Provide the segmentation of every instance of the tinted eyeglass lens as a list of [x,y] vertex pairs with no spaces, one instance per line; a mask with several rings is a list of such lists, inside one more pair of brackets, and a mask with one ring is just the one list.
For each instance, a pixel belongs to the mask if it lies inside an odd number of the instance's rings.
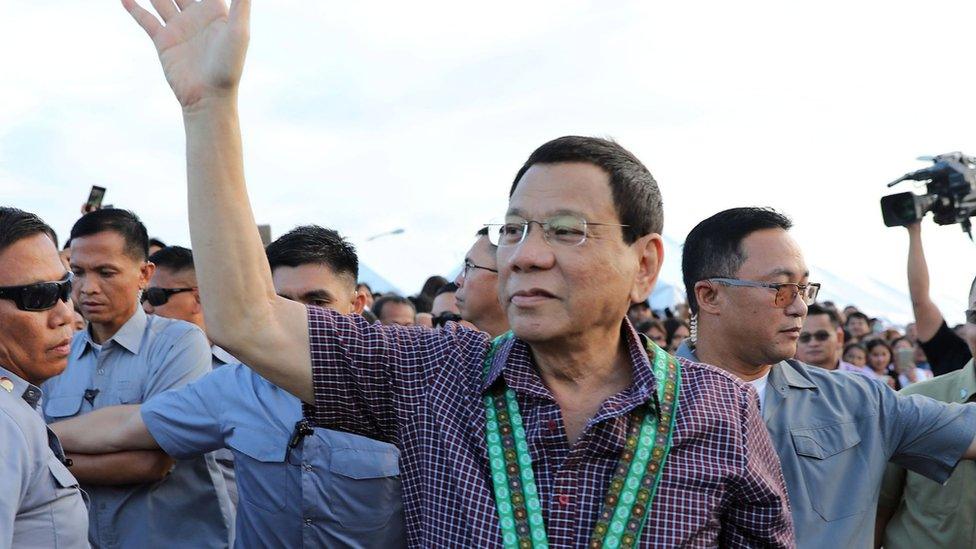
[[445,313],[438,316],[433,319],[433,325],[436,327],[440,327],[444,325],[450,321],[457,322],[461,320],[461,316],[454,313]]
[[830,337],[830,333],[824,330],[819,330],[813,333],[805,332],[801,333],[799,337],[799,341],[804,344],[808,343],[813,339],[820,342],[826,341]]
[[143,296],[147,302],[154,307],[160,306],[165,304],[168,302],[169,296],[163,288],[158,288],[152,287],[147,289],[143,295]]
[[785,284],[780,286],[777,289],[774,300],[774,305],[777,307],[786,307],[794,301],[799,292],[798,287],[792,284]]
[[62,290],[57,283],[42,283],[23,288],[21,294],[23,307],[28,310],[38,311],[52,308],[63,294]]
[[586,233],[586,224],[584,220],[571,216],[564,215],[555,217],[547,221],[547,227],[549,239],[560,244],[571,246],[579,245],[585,239]]

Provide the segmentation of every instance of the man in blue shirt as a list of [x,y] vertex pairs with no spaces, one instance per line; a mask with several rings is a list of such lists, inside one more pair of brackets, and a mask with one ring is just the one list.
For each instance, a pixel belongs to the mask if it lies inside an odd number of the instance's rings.
[[87,547],[88,518],[84,500],[77,481],[65,466],[65,458],[58,440],[46,427],[38,406],[42,394],[38,386],[47,379],[62,372],[67,364],[72,332],[73,312],[69,297],[71,281],[59,258],[53,230],[35,215],[12,208],[0,207],[0,327],[0,415],[0,549],[15,547],[52,547],[75,548]]
[[[237,541],[239,547],[397,547],[405,544],[399,473],[399,453],[394,446],[356,435],[312,427],[303,418],[301,401],[241,364],[222,366],[206,377],[186,387],[159,395],[141,406],[117,406],[89,415],[84,422],[74,420],[53,426],[69,449],[89,453],[110,452],[138,448],[161,448],[171,455],[183,458],[226,447],[234,453],[239,495]],[[281,297],[346,313],[361,313],[366,297],[357,291],[358,261],[354,249],[333,231],[309,225],[295,229],[266,248],[275,288]]]
[[[75,278],[73,295],[90,327],[74,335],[67,370],[46,382],[44,411],[49,423],[84,415],[106,406],[140,403],[154,395],[202,377],[211,370],[210,347],[202,331],[188,323],[145,314],[139,304],[140,290],[145,288],[154,268],[147,260],[148,239],[144,225],[129,211],[109,209],[87,213],[71,229],[71,268]],[[223,477],[212,454],[181,461],[174,466],[170,457],[157,450],[96,455],[70,454],[73,472],[91,498],[89,537],[95,547],[226,547],[233,541],[233,512]]]

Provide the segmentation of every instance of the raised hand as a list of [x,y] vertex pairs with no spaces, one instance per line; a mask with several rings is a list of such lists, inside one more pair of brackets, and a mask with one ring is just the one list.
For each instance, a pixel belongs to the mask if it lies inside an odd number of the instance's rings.
[[150,0],[159,17],[142,7],[134,0],[122,0],[122,4],[154,42],[167,80],[184,110],[192,109],[206,99],[235,97],[242,72],[248,41],[250,0],[233,0],[229,10],[223,0]]

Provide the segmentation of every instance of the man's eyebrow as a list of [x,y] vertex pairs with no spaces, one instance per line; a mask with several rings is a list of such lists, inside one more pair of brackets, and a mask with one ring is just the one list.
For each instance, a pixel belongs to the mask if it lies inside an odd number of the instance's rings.
[[334,298],[330,292],[324,289],[314,289],[303,293],[301,297],[303,301],[320,300],[332,301]]
[[[543,215],[546,218],[563,215],[570,215],[586,219],[586,217],[583,213],[576,210],[563,208],[552,210]],[[506,215],[515,216],[526,218],[525,212],[518,208],[512,208],[507,211]]]
[[69,264],[72,269],[76,269],[76,268],[88,270],[100,270],[109,269],[118,270],[122,270],[120,266],[110,263],[106,263],[94,265],[89,267],[85,267],[77,265],[76,263],[70,262]]
[[[775,268],[764,276],[770,278],[778,276],[785,276],[791,278],[795,276],[796,272],[792,270],[785,268]],[[800,278],[808,278],[810,273],[809,274],[809,269],[802,274],[804,275]]]

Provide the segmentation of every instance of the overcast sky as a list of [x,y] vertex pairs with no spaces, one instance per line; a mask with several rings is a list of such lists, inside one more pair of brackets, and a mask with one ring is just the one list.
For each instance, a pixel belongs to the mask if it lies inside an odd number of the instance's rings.
[[[679,243],[699,220],[727,207],[768,204],[790,215],[809,263],[861,284],[885,283],[905,290],[906,233],[882,226],[878,203],[888,181],[924,165],[915,156],[958,150],[976,154],[972,28],[976,4],[971,2],[511,2],[348,3],[319,0],[254,0],[252,38],[241,94],[248,183],[257,220],[272,225],[275,236],[302,222],[336,227],[358,245],[362,261],[406,291],[415,293],[427,275],[454,270],[481,224],[503,212],[510,180],[529,153],[543,141],[565,134],[611,136],[636,153],[659,179],[665,203],[665,233]],[[5,0],[0,31],[0,201],[37,212],[66,235],[93,183],[109,188],[105,202],[137,211],[155,237],[188,246],[183,135],[179,109],[163,78],[151,43],[116,1]],[[935,295],[949,321],[961,322],[970,281],[976,272],[976,248],[956,226],[938,227],[928,218],[924,234]],[[366,237],[397,228],[405,233],[365,242]],[[664,259],[673,273],[681,259],[674,254]]]

